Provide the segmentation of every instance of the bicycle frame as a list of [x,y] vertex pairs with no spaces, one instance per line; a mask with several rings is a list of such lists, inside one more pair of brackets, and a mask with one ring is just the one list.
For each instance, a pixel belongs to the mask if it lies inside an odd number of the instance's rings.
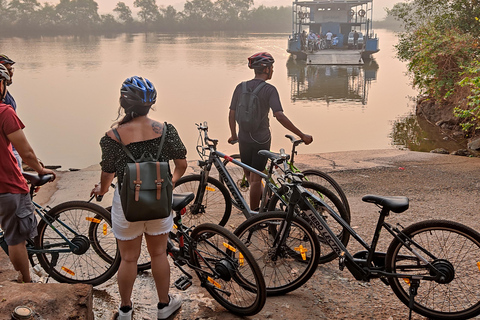
[[[35,212],[39,215],[41,219],[45,221],[60,237],[65,240],[65,242],[70,247],[67,249],[48,249],[44,248],[40,249],[34,248],[36,247],[27,246],[27,250],[29,254],[49,253],[72,252],[80,248],[71,241],[56,228],[52,224],[46,216],[48,210],[36,203],[32,200],[34,207]],[[67,225],[60,220],[58,218],[56,221],[60,223],[64,227],[77,236],[78,234]],[[64,245],[61,243],[54,243],[55,246]]]
[[[295,207],[300,204],[306,205],[309,210],[308,216],[304,217],[324,237],[325,241],[339,257],[339,266],[342,271],[345,265],[348,269],[357,280],[368,281],[373,278],[385,277],[390,278],[395,277],[412,279],[414,275],[393,273],[386,272],[383,267],[374,267],[372,264],[374,260],[381,229],[384,228],[391,234],[405,245],[417,258],[426,263],[425,267],[429,269],[432,275],[428,276],[415,275],[417,280],[428,280],[432,281],[438,279],[440,272],[423,257],[420,252],[412,248],[412,244],[426,255],[436,258],[411,239],[403,240],[398,234],[405,236],[402,232],[384,221],[386,216],[390,213],[388,209],[382,208],[372,241],[370,245],[363,240],[336,212],[319,198],[297,183],[301,180],[297,180],[293,186],[293,193],[290,198],[286,222],[287,223],[289,217],[295,213]],[[367,258],[358,258],[351,255],[347,249],[330,228],[325,220],[316,210],[310,201],[305,199],[305,194],[312,198],[326,208],[331,216],[349,232],[367,251]],[[286,232],[283,232],[282,238],[274,240],[283,242],[287,236]]]
[[[202,158],[206,149],[209,151],[208,161],[199,161],[199,166],[203,168],[201,172],[201,185],[207,185],[207,181],[212,165],[213,164],[219,173],[219,177],[226,185],[233,198],[232,204],[241,211],[247,219],[258,213],[257,211],[253,211],[246,202],[236,184],[223,163],[220,159],[224,159],[242,168],[260,176],[265,182],[264,192],[263,192],[260,205],[260,212],[264,211],[266,208],[267,199],[270,191],[278,196],[278,186],[272,181],[271,176],[274,166],[273,162],[268,173],[268,174],[255,169],[221,152],[216,150],[217,140],[209,138],[207,132],[208,128],[205,123],[202,125],[198,125],[201,140],[201,132],[204,131],[204,137],[202,141],[207,145],[205,146],[197,146],[197,151]],[[196,197],[195,203],[198,203],[198,199],[202,199],[203,197],[204,188],[199,188]],[[202,150],[198,150],[200,147]]]

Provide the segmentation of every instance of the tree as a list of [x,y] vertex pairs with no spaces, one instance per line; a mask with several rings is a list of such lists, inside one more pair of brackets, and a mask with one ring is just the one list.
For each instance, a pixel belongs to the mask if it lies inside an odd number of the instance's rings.
[[250,8],[253,4],[253,0],[219,0],[214,4],[217,8],[218,20],[219,20],[232,26],[238,25],[238,22],[247,20]]
[[56,10],[59,16],[60,24],[65,27],[70,28],[76,31],[83,31],[88,30],[100,22],[100,17],[98,13],[98,4],[93,0],[60,0],[60,3],[56,5]]
[[134,3],[134,7],[139,8],[140,8],[140,12],[139,10],[138,15],[147,27],[149,22],[150,23],[151,23],[158,19],[159,14],[159,10],[155,0],[135,0]]
[[15,24],[20,25],[25,28],[34,25],[38,22],[38,17],[37,13],[41,8],[41,4],[36,0],[12,0],[8,6],[10,13],[9,11],[10,16]]
[[118,14],[118,19],[126,24],[131,24],[133,21],[132,12],[130,8],[123,2],[118,2],[116,6],[113,11]]

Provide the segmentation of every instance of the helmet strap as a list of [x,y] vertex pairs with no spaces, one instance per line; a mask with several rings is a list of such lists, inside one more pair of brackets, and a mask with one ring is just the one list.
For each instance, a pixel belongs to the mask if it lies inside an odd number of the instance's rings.
[[0,95],[1,100],[2,102],[4,98],[5,98],[7,89],[6,90],[7,83],[6,85],[6,80],[2,79],[4,80],[0,80],[0,90],[1,88]]

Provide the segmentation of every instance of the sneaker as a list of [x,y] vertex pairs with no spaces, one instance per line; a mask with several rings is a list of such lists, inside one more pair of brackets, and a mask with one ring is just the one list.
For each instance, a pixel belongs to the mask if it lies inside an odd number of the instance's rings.
[[121,308],[119,307],[117,320],[132,320],[133,308],[133,302],[131,307],[123,307]]
[[157,316],[158,320],[163,320],[168,318],[180,308],[182,304],[182,300],[180,296],[179,295],[175,295],[169,294],[169,298],[170,300],[168,304],[158,303],[158,311]]

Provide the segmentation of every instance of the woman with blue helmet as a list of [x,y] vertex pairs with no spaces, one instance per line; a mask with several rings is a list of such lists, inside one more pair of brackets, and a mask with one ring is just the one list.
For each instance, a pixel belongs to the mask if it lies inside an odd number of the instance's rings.
[[[133,306],[131,299],[133,288],[137,273],[137,261],[140,255],[143,235],[146,241],[151,260],[151,266],[159,301],[157,308],[157,319],[166,319],[181,307],[181,300],[179,296],[169,294],[170,278],[170,268],[166,252],[168,235],[173,226],[173,215],[163,219],[133,222],[128,222],[125,218],[121,204],[118,188],[116,187],[112,204],[112,228],[117,241],[122,259],[118,272],[117,279],[121,300],[117,320],[132,320]],[[149,118],[148,114],[157,97],[157,93],[153,84],[146,78],[135,76],[126,79],[123,83],[120,92],[120,100],[119,117],[124,114],[123,118],[118,123],[113,125],[118,132],[121,142],[116,138],[113,130],[109,130],[100,140],[100,144],[102,151],[101,172],[101,182],[92,190],[92,194],[101,195],[106,193],[115,176],[123,177],[124,169],[129,158],[122,147],[122,142],[135,158],[139,158],[146,152],[156,155],[164,130],[164,123]],[[158,161],[166,161],[173,160],[175,167],[172,178],[173,184],[181,177],[187,168],[186,155],[186,149],[173,125],[167,123],[166,138]]]

